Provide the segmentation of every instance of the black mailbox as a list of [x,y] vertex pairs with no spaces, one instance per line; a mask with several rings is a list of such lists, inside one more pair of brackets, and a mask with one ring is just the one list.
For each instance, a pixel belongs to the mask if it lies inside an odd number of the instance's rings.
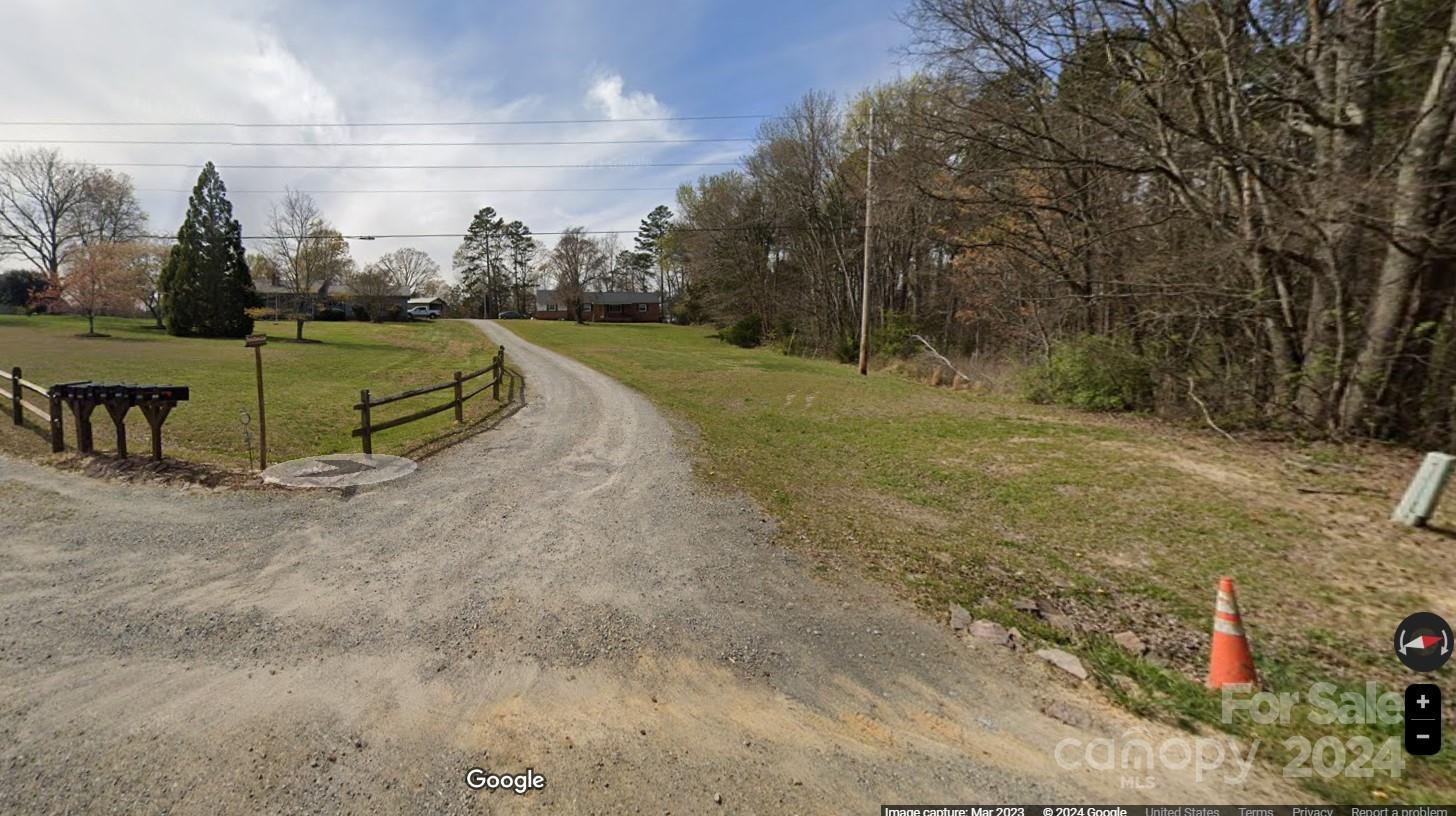
[[[153,459],[162,459],[161,426],[176,403],[190,400],[190,391],[187,386],[106,384],[83,381],[55,385],[49,390],[54,399],[64,401],[71,409],[76,426],[78,450],[89,453],[93,450],[90,417],[96,405],[104,406],[115,424],[118,454],[124,458],[127,454],[125,417],[131,406],[139,407],[151,428]],[[60,435],[56,434],[53,439],[60,440]]]

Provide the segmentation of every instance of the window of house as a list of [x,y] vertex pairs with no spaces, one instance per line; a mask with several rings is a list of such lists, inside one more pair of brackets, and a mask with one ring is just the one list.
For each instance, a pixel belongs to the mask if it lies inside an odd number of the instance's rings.
[[648,312],[648,304],[644,303],[640,303],[636,305],[638,306],[637,311],[640,312]]

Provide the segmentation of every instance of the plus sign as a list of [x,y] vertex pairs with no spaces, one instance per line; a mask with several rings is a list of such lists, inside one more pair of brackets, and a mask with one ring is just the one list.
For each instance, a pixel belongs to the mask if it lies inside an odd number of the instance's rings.
[[1423,710],[1428,704],[1429,700],[1423,693],[1416,701]]

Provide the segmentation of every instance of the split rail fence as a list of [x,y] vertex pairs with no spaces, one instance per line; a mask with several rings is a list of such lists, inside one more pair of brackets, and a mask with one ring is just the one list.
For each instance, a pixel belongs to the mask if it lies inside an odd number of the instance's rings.
[[[413,389],[382,397],[373,397],[368,389],[361,390],[360,400],[354,407],[360,414],[360,426],[352,430],[352,436],[361,438],[363,454],[372,454],[372,435],[378,432],[413,422],[453,408],[456,423],[464,423],[464,403],[488,389],[492,390],[492,398],[498,401],[500,397],[500,387],[505,374],[504,347],[500,346],[491,364],[474,372],[464,373],[456,370],[452,381]],[[375,422],[371,414],[377,407],[441,391],[453,388],[453,396],[450,401],[382,422]],[[468,392],[464,390],[465,383],[492,374],[489,381]]]

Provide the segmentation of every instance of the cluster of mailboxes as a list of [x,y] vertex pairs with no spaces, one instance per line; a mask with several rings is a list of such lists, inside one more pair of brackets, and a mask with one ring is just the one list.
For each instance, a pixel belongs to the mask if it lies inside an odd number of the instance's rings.
[[[96,406],[104,407],[115,425],[118,456],[128,456],[127,448],[125,418],[131,407],[141,410],[151,430],[153,459],[160,461],[162,457],[162,426],[171,410],[178,402],[190,400],[190,392],[188,386],[106,384],[86,381],[58,384],[49,389],[50,400],[68,406],[74,419],[77,449],[85,454],[93,451],[91,416]],[[59,411],[52,411],[52,433],[53,451],[65,450]]]

